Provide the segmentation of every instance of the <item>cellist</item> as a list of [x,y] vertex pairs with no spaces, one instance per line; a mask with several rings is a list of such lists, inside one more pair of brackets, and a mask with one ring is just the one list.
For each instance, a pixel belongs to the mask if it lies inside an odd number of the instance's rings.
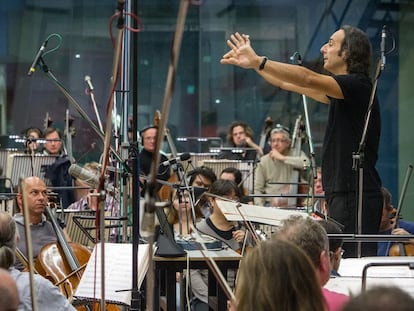
[[[48,202],[47,191],[47,187],[43,180],[38,177],[33,176],[23,179],[26,185],[27,201],[29,215],[23,215],[23,198],[22,187],[19,186],[16,202],[20,210],[20,213],[15,214],[14,217],[20,237],[17,247],[21,251],[23,255],[27,257],[26,243],[24,229],[24,217],[29,217],[31,232],[33,237],[32,242],[34,259],[36,258],[43,246],[50,242],[57,242],[57,236],[50,222],[48,222],[44,213]],[[20,261],[16,261],[16,268],[20,270],[24,269],[24,265]],[[67,240],[70,241],[69,237],[65,230],[64,230]]]
[[[397,219],[396,210],[392,204],[392,197],[388,189],[382,186],[383,202],[383,206],[381,222],[379,231],[379,235],[380,234],[405,235],[414,234],[414,222],[403,220],[398,220],[398,226],[395,226]],[[382,241],[378,243],[377,256],[388,256],[391,248],[395,243],[391,242]],[[409,243],[414,247],[414,240]]]
[[[21,272],[14,268],[15,259],[14,255],[16,250],[16,242],[19,238],[18,232],[16,230],[16,224],[12,217],[8,213],[0,211],[0,267],[8,270],[13,279],[15,280],[19,293],[20,304],[18,310],[32,310],[29,272]],[[38,310],[52,310],[69,311],[76,310],[69,302],[62,294],[56,286],[55,286],[48,280],[39,275],[34,275],[34,283],[36,290],[35,300],[38,308]]]

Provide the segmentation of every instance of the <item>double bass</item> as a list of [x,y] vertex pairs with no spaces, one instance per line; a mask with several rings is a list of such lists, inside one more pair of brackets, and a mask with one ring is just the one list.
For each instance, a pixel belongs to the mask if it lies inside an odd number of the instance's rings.
[[[291,146],[292,156],[299,157],[301,153],[302,149],[302,140],[304,136],[304,126],[301,114],[296,118],[294,129],[291,140]],[[300,183],[301,179],[300,177],[300,173],[298,169],[294,169],[291,176],[291,182],[289,194],[294,195],[300,193],[307,193],[307,189],[304,189]],[[301,206],[301,202],[296,198],[288,198],[288,206],[295,206],[293,207]]]

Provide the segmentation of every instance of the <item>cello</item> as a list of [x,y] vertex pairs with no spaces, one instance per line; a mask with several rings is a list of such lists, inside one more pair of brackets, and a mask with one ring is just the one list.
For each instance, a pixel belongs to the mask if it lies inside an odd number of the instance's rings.
[[[57,242],[52,242],[44,245],[40,251],[35,264],[35,268],[38,273],[51,281],[58,287],[63,295],[72,303],[75,292],[79,284],[85,267],[89,260],[91,253],[87,247],[80,244],[67,241],[63,231],[53,213],[49,204],[48,204],[45,211],[56,233],[57,238]],[[77,310],[91,310],[87,305],[81,305],[76,307]],[[107,310],[119,310],[118,306],[114,305],[107,305]],[[99,304],[94,306],[94,310],[99,310]]]

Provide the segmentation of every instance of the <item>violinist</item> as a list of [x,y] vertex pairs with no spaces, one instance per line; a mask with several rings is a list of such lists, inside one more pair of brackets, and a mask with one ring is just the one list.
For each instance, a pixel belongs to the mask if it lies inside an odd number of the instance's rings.
[[[222,244],[234,250],[238,250],[242,247],[246,236],[246,231],[242,230],[238,223],[228,221],[223,214],[217,204],[216,200],[220,200],[213,197],[207,197],[208,201],[212,208],[212,214],[207,218],[202,220],[196,225],[196,229],[202,234],[208,235],[222,241]],[[192,310],[208,310],[208,291],[207,270],[196,270],[194,269],[190,271],[192,292],[194,297],[192,301]],[[210,193],[227,199],[238,201],[240,197],[239,189],[233,181],[217,179],[211,186]],[[230,285],[234,279],[234,274],[229,270],[228,281]],[[247,239],[246,244],[250,245],[250,239]]]
[[[16,224],[12,217],[6,212],[0,211],[0,267],[8,270],[12,278],[15,280],[19,294],[20,304],[18,310],[32,310],[29,272],[21,272],[14,268],[15,261],[16,243],[19,239],[18,231],[16,231]],[[57,287],[53,285],[50,281],[35,273],[34,280],[36,299],[38,310],[48,310],[71,311],[75,309],[61,293]]]
[[[17,246],[27,259],[27,253],[24,226],[24,217],[28,217],[30,224],[32,239],[33,255],[35,259],[44,245],[50,242],[57,242],[57,237],[55,231],[51,223],[46,218],[44,212],[48,202],[47,190],[46,183],[38,177],[32,176],[24,179],[26,187],[27,200],[29,215],[23,215],[23,196],[21,184],[19,186],[16,202],[20,212],[14,215],[14,219],[16,222],[20,238]],[[24,264],[19,261],[16,261],[16,267],[20,270],[24,270]],[[70,240],[65,230],[64,230],[67,240]]]
[[[203,192],[208,191],[213,183],[217,180],[217,176],[211,168],[204,166],[197,167],[188,173],[189,179],[189,185],[194,187],[195,197],[196,202],[200,196]],[[201,212],[205,218],[209,217],[211,214],[211,208],[207,201],[205,197],[201,197],[199,204]]]
[[[403,220],[398,220],[398,225],[395,229],[395,223],[397,220],[396,210],[392,204],[392,198],[391,194],[387,188],[382,187],[383,201],[383,206],[381,222],[380,227],[379,234],[405,235],[414,234],[414,222],[407,221]],[[378,242],[377,256],[388,256],[390,248],[395,243],[388,241],[389,242],[383,241]],[[414,240],[410,243],[414,245]]]
[[[148,176],[150,174],[153,155],[156,146],[158,131],[158,126],[154,125],[149,125],[151,126],[146,127],[140,131],[141,142],[143,147],[139,154],[139,161],[140,175]],[[171,174],[170,169],[170,165],[164,165],[163,163],[169,159],[163,154],[161,154],[159,167],[157,171],[158,173],[156,178],[161,180],[166,181],[170,178]],[[145,193],[145,189],[146,181],[144,178],[140,178],[141,190],[141,196],[143,197]]]
[[[308,164],[309,160],[305,153],[301,150],[299,155],[294,155],[291,149],[291,139],[289,129],[279,124],[270,132],[270,139],[269,143],[271,147],[271,151],[262,157],[255,171],[255,183],[254,188],[256,193],[268,194],[283,193],[289,193],[289,184],[276,184],[279,183],[290,183],[294,169],[303,170],[304,166]],[[265,206],[273,206],[278,207],[283,206],[287,206],[287,198],[281,198],[274,199],[266,198],[255,198],[254,200],[256,205]]]

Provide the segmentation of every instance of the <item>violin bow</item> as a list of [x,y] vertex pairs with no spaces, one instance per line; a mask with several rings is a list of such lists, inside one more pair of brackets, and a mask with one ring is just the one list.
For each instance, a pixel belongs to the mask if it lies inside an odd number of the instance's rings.
[[[160,149],[165,133],[167,120],[168,120],[170,105],[174,89],[175,75],[177,70],[177,66],[187,13],[190,2],[189,0],[181,0],[178,12],[177,22],[173,40],[172,49],[170,55],[170,60],[162,107],[161,113],[162,117],[158,128],[157,139],[151,165],[151,178],[145,194],[145,205],[144,218],[148,220],[143,223],[143,232],[148,235],[149,248],[152,249],[155,232],[154,224],[155,214],[155,190],[156,178],[158,171],[158,164],[160,160]],[[152,256],[152,252],[149,252],[149,265],[147,275],[147,285],[146,306],[147,310],[153,310],[154,298],[154,265]]]

